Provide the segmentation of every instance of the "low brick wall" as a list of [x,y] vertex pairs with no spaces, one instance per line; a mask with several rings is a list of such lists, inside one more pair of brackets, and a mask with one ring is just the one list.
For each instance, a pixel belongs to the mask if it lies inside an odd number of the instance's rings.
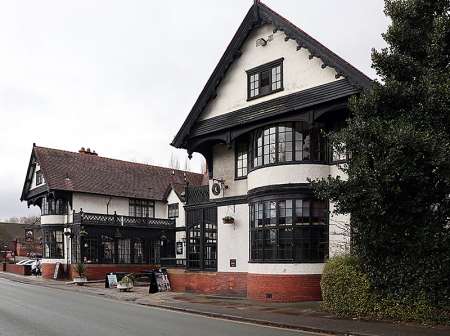
[[247,292],[247,273],[209,272],[191,272],[180,269],[169,269],[168,272],[172,290],[180,292],[190,292],[208,294],[230,295],[246,297]]
[[[86,267],[87,267],[86,271],[88,280],[103,280],[108,273],[115,272],[125,272],[129,273],[140,272],[154,269],[159,268],[152,264],[132,265],[134,264],[87,264]],[[54,277],[55,264],[50,263],[46,263],[41,265],[42,276],[45,278],[50,279]],[[66,265],[61,263],[60,270],[59,278],[74,279],[72,278],[78,276],[76,272],[74,271],[75,265],[70,265],[69,274],[65,274]]]
[[320,283],[321,275],[281,275],[259,274],[248,274],[247,297],[251,299],[262,301],[284,302],[317,301],[321,300],[321,292]]
[[[87,264],[87,276],[88,280],[101,280],[105,279],[106,274],[113,272],[125,272],[130,273],[141,272],[156,269],[159,267],[152,264],[144,264],[140,265],[126,264]],[[75,265],[71,265],[71,268],[69,277],[72,279],[77,276],[76,272],[74,270]]]
[[250,299],[261,301],[284,302],[315,301],[321,300],[321,294],[320,283],[321,275],[281,275],[259,274],[215,272],[192,272],[181,269],[169,269],[168,271],[172,289],[173,291],[182,292],[190,292],[206,294],[231,295],[246,297]]
[[[53,279],[55,269],[55,265],[57,264],[51,263],[42,263],[41,265],[41,269],[42,277],[48,279]],[[64,270],[65,264],[61,264],[59,270],[58,278],[64,277]]]
[[6,264],[5,271],[11,273],[13,273],[21,275],[31,275],[31,266],[18,265],[14,264]]

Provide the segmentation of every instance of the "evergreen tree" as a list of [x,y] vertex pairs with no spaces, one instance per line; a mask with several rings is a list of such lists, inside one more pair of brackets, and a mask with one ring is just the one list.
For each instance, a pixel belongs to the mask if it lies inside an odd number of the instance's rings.
[[438,307],[450,307],[450,61],[450,0],[385,0],[385,12],[393,21],[383,36],[388,45],[386,49],[372,52],[373,66],[381,80],[374,82],[372,89],[351,101],[350,106],[351,115],[343,129],[330,135],[331,142],[338,151],[351,154],[344,171],[349,178],[330,178],[312,183],[318,196],[337,202],[337,213],[350,213],[353,236],[354,251],[360,258],[362,265],[376,291],[397,300],[407,303],[421,298]]

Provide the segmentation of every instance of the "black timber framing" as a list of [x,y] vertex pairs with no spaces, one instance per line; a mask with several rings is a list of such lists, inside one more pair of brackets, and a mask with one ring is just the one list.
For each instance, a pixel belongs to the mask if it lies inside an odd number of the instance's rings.
[[348,97],[359,92],[346,80],[341,80],[319,86],[299,92],[277,98],[244,108],[222,115],[197,122],[191,136],[194,137],[225,129],[244,125],[248,123],[276,116],[297,110],[305,109],[311,107]]
[[206,120],[208,123],[208,132],[206,130],[197,136],[188,139],[186,144],[189,152],[198,152],[204,154],[208,164],[208,169],[212,171],[211,153],[210,153],[212,145],[218,143],[226,144],[230,147],[235,139],[258,128],[277,123],[293,121],[304,121],[311,124],[316,123],[323,124],[325,114],[329,120],[340,119],[344,118],[348,113],[347,107],[348,103],[348,96],[331,102],[327,102],[307,108],[298,110],[290,107],[285,109],[279,105],[267,110],[266,113],[260,113],[261,110],[256,109],[248,111],[255,117],[243,117],[238,113],[234,112],[226,114],[227,118],[220,116]]
[[282,31],[287,35],[286,40],[293,39],[298,45],[297,49],[306,48],[311,54],[311,58],[318,57],[322,60],[323,64],[322,69],[328,66],[335,69],[337,73],[337,77],[343,76],[358,90],[367,89],[371,87],[372,80],[364,74],[289,21],[275,12],[265,5],[258,1],[253,4],[244,19],[210,77],[186,119],[171,144],[175,147],[180,148],[187,148],[187,138],[192,136],[194,125],[197,120],[211,99],[215,98],[217,94],[217,89],[229,68],[236,58],[240,57],[241,53],[241,49],[248,36],[252,30],[265,24],[272,24],[276,30]]

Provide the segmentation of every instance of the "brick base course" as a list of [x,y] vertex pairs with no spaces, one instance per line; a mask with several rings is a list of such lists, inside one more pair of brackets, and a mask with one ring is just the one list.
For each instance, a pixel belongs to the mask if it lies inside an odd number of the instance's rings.
[[169,269],[169,277],[171,284],[172,290],[180,292],[192,292],[206,294],[233,295],[246,297],[260,301],[284,302],[315,301],[321,300],[320,275],[281,275],[259,274],[215,272],[191,272],[178,269]]
[[284,302],[313,301],[317,301],[321,300],[321,292],[320,283],[321,275],[281,275],[259,274],[248,274],[247,297],[251,299],[263,301]]
[[[86,264],[86,275],[88,280],[101,280],[105,279],[106,274],[113,272],[125,272],[129,273],[140,272],[155,269],[158,267],[154,265],[142,264],[143,265],[124,264]],[[42,276],[48,279],[52,279],[54,275],[55,265],[56,264],[46,263],[41,265]],[[72,279],[78,275],[74,270],[75,265],[71,265],[69,269],[68,274],[65,271],[67,265],[61,264],[59,278],[63,278]]]
[[[106,274],[113,272],[125,272],[130,273],[141,272],[155,269],[159,268],[157,266],[149,264],[136,265],[130,264],[87,264],[87,280],[101,280],[105,279]],[[78,275],[74,271],[74,265],[73,264],[71,270],[70,279]]]
[[31,266],[20,265],[12,264],[6,264],[5,271],[11,273],[22,275],[31,275]]
[[190,292],[208,294],[214,294],[240,296],[246,296],[247,290],[247,273],[209,272],[191,272],[179,269],[169,269],[168,272],[172,290],[180,292]]

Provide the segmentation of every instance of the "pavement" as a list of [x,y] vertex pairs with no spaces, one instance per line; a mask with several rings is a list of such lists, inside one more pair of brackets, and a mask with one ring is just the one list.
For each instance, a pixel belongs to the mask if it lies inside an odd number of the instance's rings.
[[130,303],[136,306],[144,306],[181,312],[222,319],[300,331],[331,335],[378,336],[390,335],[407,336],[450,335],[450,327],[440,326],[426,326],[415,324],[344,319],[339,319],[320,310],[320,304],[316,302],[290,303],[265,303],[252,301],[242,298],[224,297],[172,292],[148,294],[148,287],[135,287],[133,291],[128,293],[120,292],[116,289],[105,289],[103,283],[91,283],[84,286],[75,286],[62,281],[46,280],[39,277],[26,277],[8,273],[0,272],[0,278],[8,279],[12,281],[30,285],[37,285],[42,287],[55,288],[74,293],[80,293]]
[[116,336],[130,335],[137,336],[173,336],[182,335],[209,336],[213,335],[222,336],[293,336],[298,335],[305,336],[309,334],[301,332],[219,319],[214,319],[199,315],[171,311],[137,305],[92,295],[87,295],[70,291],[27,284],[4,279],[0,279],[0,335],[5,336]]

